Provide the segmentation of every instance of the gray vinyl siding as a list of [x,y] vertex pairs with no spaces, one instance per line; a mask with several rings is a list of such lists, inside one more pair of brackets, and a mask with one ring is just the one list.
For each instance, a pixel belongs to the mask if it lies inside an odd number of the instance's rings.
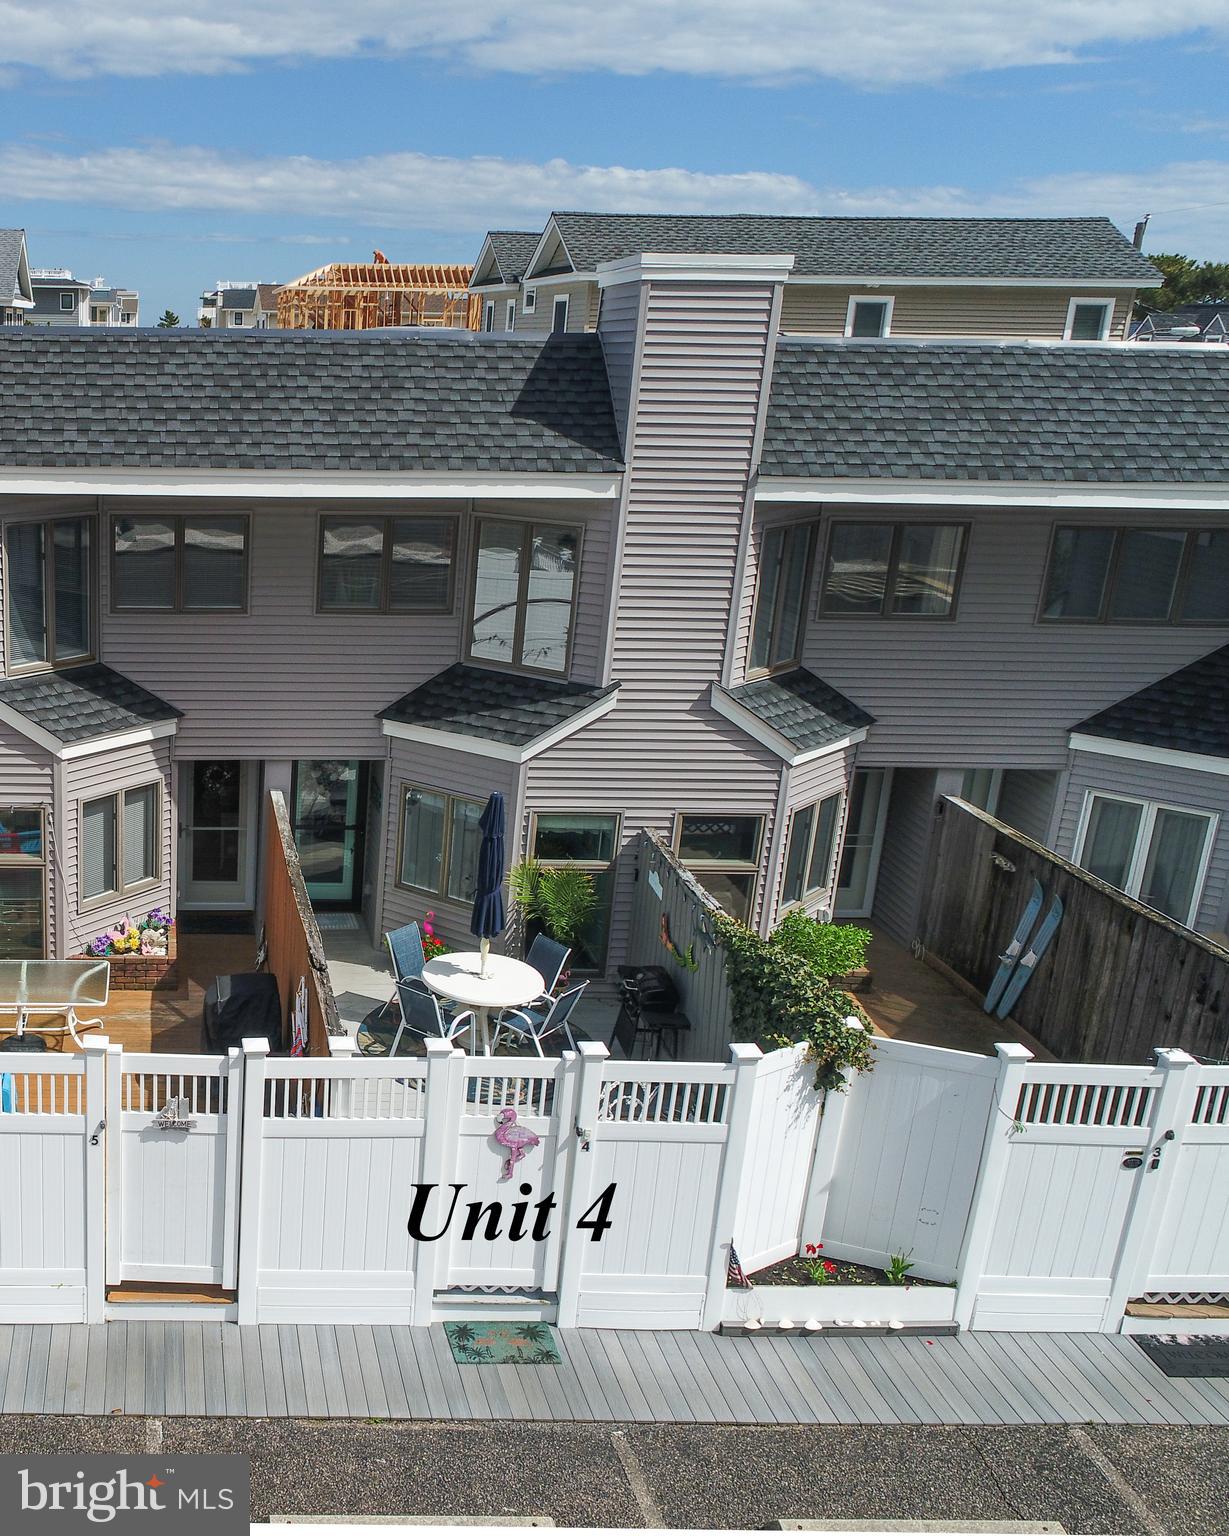
[[56,868],[60,864],[59,851],[58,819],[54,812],[54,766],[50,754],[4,722],[0,722],[0,804],[28,808],[41,808],[46,814],[47,848],[46,918],[48,955],[56,956]]
[[823,907],[830,907],[834,898],[832,885],[839,862],[848,805],[848,788],[856,754],[856,748],[833,752],[792,769],[786,767],[785,814],[775,865],[770,871],[769,892],[766,902],[768,920],[764,926],[774,927],[782,915],[781,894],[793,814],[797,811],[835,794],[842,796],[836,827],[829,887],[804,899],[801,905],[811,915]]
[[[528,763],[526,807],[622,812],[625,850],[642,827],[670,839],[676,812],[754,813],[765,817],[764,862],[771,845],[781,761],[709,708],[710,682],[720,678],[752,450],[772,329],[772,286],[742,287],[672,283],[649,286],[637,407],[629,432],[624,542],[611,673],[622,685],[614,711]],[[632,859],[623,857],[616,883],[610,950],[611,967],[624,958],[632,889]],[[757,915],[765,884],[762,876],[757,887]]]
[[785,287],[780,329],[787,333],[844,336],[849,298],[854,294],[894,298],[891,335],[902,337],[985,337],[1063,339],[1069,303],[1073,297],[1116,298],[1110,336],[1122,339],[1131,311],[1134,294],[1112,293],[1108,288],[946,287],[894,287],[887,281],[877,288],[789,283]]
[[[60,952],[65,956],[80,953],[88,942],[123,918],[140,918],[156,907],[172,906],[173,841],[176,823],[170,737],[151,742],[66,760],[64,778],[64,804],[61,816],[61,842],[66,930]],[[85,802],[152,783],[159,784],[160,819],[159,876],[157,883],[129,896],[118,895],[82,909],[79,854],[82,807]]]
[[1066,858],[1075,858],[1076,842],[1086,794],[1093,791],[1164,803],[1176,807],[1205,811],[1219,816],[1204,888],[1194,927],[1205,932],[1225,932],[1229,891],[1229,776],[1085,752],[1072,752],[1070,773],[1065,786],[1054,849]]
[[[832,508],[822,518],[804,654],[805,665],[876,717],[859,755],[859,766],[1017,767],[1061,771],[1067,764],[1067,735],[1072,725],[1229,641],[1226,628],[1153,625],[1037,624],[1052,527],[1058,524],[1142,526],[1207,524],[1207,514],[1079,511],[1060,513],[1028,508]],[[907,520],[960,522],[971,526],[955,619],[948,620],[816,618],[824,542],[832,519],[875,521]]]
[[917,936],[923,877],[928,856],[936,796],[936,774],[928,769],[897,768],[893,776],[871,922],[872,931],[878,929],[906,946]]
[[[554,298],[566,294],[569,298],[567,332],[594,331],[598,326],[600,291],[596,281],[572,282],[561,280],[557,283],[543,284],[537,287],[536,309],[531,312],[525,312],[523,293],[519,302],[516,321],[517,334],[529,335],[549,333],[552,329]],[[501,318],[497,312],[497,330],[501,324]]]
[[[436,913],[435,927],[451,948],[469,949],[477,946],[469,930],[471,905],[398,884],[401,809],[405,787],[413,785],[483,802],[497,789],[504,794],[508,828],[520,826],[518,795],[518,766],[507,761],[465,752],[462,747],[441,747],[390,737],[390,753],[385,775],[384,801],[385,868],[382,930],[388,931],[414,919],[421,923],[428,909]],[[515,838],[510,838],[507,857],[510,866],[519,856]]]
[[1053,772],[1009,769],[1003,772],[996,814],[999,819],[1038,842],[1046,844],[1054,811],[1059,775]]
[[636,347],[641,288],[634,284],[623,284],[606,289],[601,295],[599,328],[620,443],[626,448],[628,423],[635,370]]
[[[180,758],[225,757],[292,759],[319,757],[370,758],[383,756],[384,743],[377,712],[463,656],[472,568],[472,520],[458,504],[459,536],[453,609],[449,614],[398,615],[318,614],[315,609],[319,509],[257,506],[251,510],[249,609],[246,613],[110,613],[108,565],[102,562],[102,659],[184,711],[176,750]],[[593,682],[600,672],[608,600],[611,505],[477,503],[475,513],[519,520],[544,519],[581,525],[583,542],[571,676]],[[415,510],[411,504],[380,504],[378,511]],[[329,509],[340,513],[375,510],[351,505]],[[109,519],[104,519],[103,540],[110,539]]]

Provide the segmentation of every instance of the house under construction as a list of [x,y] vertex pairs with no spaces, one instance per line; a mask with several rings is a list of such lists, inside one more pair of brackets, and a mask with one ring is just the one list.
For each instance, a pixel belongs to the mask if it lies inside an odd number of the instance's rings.
[[479,330],[481,299],[466,292],[473,268],[465,265],[392,263],[377,252],[372,263],[334,263],[309,272],[282,286],[277,294],[279,329],[361,330],[389,326],[422,326]]

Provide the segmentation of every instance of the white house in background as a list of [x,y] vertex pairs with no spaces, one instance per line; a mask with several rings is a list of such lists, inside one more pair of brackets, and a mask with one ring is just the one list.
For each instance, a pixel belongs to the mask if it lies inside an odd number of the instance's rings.
[[76,278],[69,268],[34,268],[31,273],[33,304],[28,323],[53,327],[86,327],[92,325],[137,325],[139,312],[139,293],[134,289],[108,286],[100,276],[90,282]]
[[0,229],[0,324],[23,324],[26,313],[34,308],[34,297],[27,254],[24,229]]
[[203,328],[232,328],[261,329],[278,328],[277,284],[222,280],[215,289],[202,294],[197,314],[198,324]]

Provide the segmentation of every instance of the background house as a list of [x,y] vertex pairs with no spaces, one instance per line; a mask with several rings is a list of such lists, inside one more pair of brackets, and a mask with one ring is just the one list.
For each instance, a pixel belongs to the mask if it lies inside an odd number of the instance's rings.
[[26,315],[34,306],[34,297],[23,229],[0,229],[0,325],[24,325]]

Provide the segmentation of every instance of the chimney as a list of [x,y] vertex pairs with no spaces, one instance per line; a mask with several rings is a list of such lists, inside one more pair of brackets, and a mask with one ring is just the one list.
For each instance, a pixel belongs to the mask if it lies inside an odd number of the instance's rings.
[[1142,251],[1143,242],[1145,234],[1151,215],[1147,214],[1135,225],[1132,243],[1136,249]]

